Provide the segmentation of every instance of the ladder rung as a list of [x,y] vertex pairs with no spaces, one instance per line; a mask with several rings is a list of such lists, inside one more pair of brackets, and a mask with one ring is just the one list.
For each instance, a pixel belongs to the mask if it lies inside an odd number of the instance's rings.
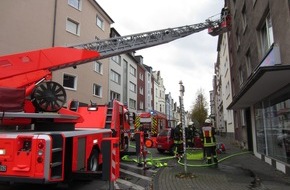
[[63,164],[60,162],[53,162],[55,163],[51,163],[50,166],[53,167],[59,166]]

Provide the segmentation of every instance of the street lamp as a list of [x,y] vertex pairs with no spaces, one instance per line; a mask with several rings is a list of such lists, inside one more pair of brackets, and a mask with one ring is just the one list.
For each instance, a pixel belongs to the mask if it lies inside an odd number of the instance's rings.
[[184,158],[184,170],[186,174],[187,172],[187,162],[186,145],[185,128],[185,114],[184,109],[183,98],[185,90],[184,85],[183,87],[183,82],[181,81],[179,82],[180,86],[180,99],[181,119],[183,134],[183,142]]

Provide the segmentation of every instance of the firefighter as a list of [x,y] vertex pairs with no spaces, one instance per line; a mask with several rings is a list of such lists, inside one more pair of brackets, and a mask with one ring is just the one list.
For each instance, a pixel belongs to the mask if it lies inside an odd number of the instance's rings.
[[212,164],[212,158],[214,162],[216,164],[218,164],[218,162],[216,150],[216,145],[215,132],[215,128],[212,126],[211,121],[210,119],[206,119],[203,128],[202,126],[202,131],[201,135],[204,149],[204,153],[207,160],[207,164]]
[[183,141],[181,140],[183,139],[182,134],[182,124],[180,121],[176,124],[178,125],[173,129],[173,134],[172,134],[174,142],[174,152],[177,157],[179,157],[182,153],[182,145]]
[[186,146],[189,147],[193,147],[194,144],[193,141],[195,131],[194,127],[194,124],[191,120],[188,124],[188,127],[185,128],[186,140]]

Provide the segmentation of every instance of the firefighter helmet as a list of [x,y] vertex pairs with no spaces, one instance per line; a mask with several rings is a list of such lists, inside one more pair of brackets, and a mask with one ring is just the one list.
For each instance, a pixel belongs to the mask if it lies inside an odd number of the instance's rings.
[[195,123],[191,121],[187,124],[190,126],[191,126]]
[[181,123],[182,122],[178,121],[177,125],[180,125]]

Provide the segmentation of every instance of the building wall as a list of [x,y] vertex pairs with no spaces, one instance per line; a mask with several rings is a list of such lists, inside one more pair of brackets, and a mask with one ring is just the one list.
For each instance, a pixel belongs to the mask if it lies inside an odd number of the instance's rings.
[[224,130],[222,130],[231,136],[234,136],[234,127],[233,114],[233,110],[228,110],[227,108],[232,101],[231,77],[230,72],[230,63],[228,45],[228,35],[229,34],[225,33],[220,36],[221,40],[219,55],[220,63],[221,83],[221,95],[223,107],[222,106],[223,112],[223,118],[224,124],[223,123]]
[[[82,9],[78,10],[73,7],[69,5],[67,1],[57,1],[56,24],[56,32],[55,45],[58,46],[71,45],[88,42],[92,41],[96,39],[102,39],[110,37],[110,25],[112,22],[104,12],[100,11],[101,9],[96,4],[89,1],[81,1],[81,8]],[[75,69],[71,68],[64,69],[53,72],[53,80],[62,84],[64,74],[68,74],[73,75],[77,77],[77,86],[76,90],[67,90],[68,99],[77,99],[81,102],[88,103],[91,101],[95,102],[99,104],[105,104],[109,102],[109,96],[108,92],[109,82],[108,78],[109,74],[109,59],[99,60],[102,64],[102,73],[98,73],[94,71],[94,62],[87,63],[79,66]],[[79,35],[72,34],[65,29],[67,20],[68,18],[79,23],[80,27]],[[93,95],[93,85],[95,84],[100,85],[102,89],[101,96],[97,96]],[[102,19],[104,23],[104,29],[99,28],[96,24],[96,15]]]
[[138,56],[139,62],[138,60],[137,69],[137,85],[138,89],[137,94],[137,111],[145,111],[146,99],[145,100],[146,95],[146,91],[145,84],[146,80],[145,79],[146,70],[143,64],[143,58],[142,56]]
[[0,55],[10,54],[25,51],[38,49],[43,48],[51,47],[53,43],[53,35],[54,1],[45,1],[45,2],[34,0],[23,1],[11,0],[2,0],[0,8],[0,21],[1,25],[0,36],[1,41],[0,46]]
[[154,109],[162,113],[165,113],[165,88],[163,82],[163,78],[161,76],[160,71],[155,71],[153,72],[154,82],[155,80],[154,89]]
[[[285,67],[289,65],[290,31],[289,0],[265,0],[245,1],[229,0],[232,17],[232,29],[230,33],[229,42],[231,73],[233,100],[235,104],[239,101],[251,86],[249,85],[259,83],[260,78],[253,78],[263,67],[261,64],[275,48],[279,49],[273,58],[274,62],[278,65],[272,65],[267,72],[270,73],[275,69],[282,68],[281,71],[288,72],[289,68]],[[261,98],[255,101],[249,100],[250,105],[240,105],[234,109],[235,131],[236,139],[239,140],[242,146],[254,151],[255,155],[273,165],[273,167],[286,173],[290,171],[289,168],[290,152],[286,149],[290,144],[284,140],[279,145],[279,137],[285,135],[288,137],[287,131],[290,131],[290,125],[287,126],[289,113],[284,111],[290,108],[290,97],[286,94],[290,93],[289,85],[284,86],[277,90],[270,84],[263,84],[269,91],[269,96]],[[273,75],[273,82],[278,77]],[[283,80],[277,84],[283,84]],[[281,63],[279,58],[279,54],[281,58]]]
[[153,96],[153,92],[152,87],[153,89],[152,78],[152,67],[150,67],[144,64],[145,68],[146,68],[145,75],[145,103],[146,101],[145,107],[145,111],[149,111],[153,109],[152,102]]
[[[127,80],[128,88],[128,93],[127,102],[131,111],[133,112],[137,112],[137,95],[138,91],[137,82],[137,65],[136,60],[132,58],[133,57],[128,55],[128,54],[122,54],[124,55],[123,58],[128,64],[128,82]],[[130,90],[130,83],[135,85],[136,88],[134,92],[131,88]],[[130,69],[134,69],[135,73],[134,74],[130,72]],[[132,105],[132,100],[135,103],[133,104]],[[130,102],[131,100],[131,104]]]

